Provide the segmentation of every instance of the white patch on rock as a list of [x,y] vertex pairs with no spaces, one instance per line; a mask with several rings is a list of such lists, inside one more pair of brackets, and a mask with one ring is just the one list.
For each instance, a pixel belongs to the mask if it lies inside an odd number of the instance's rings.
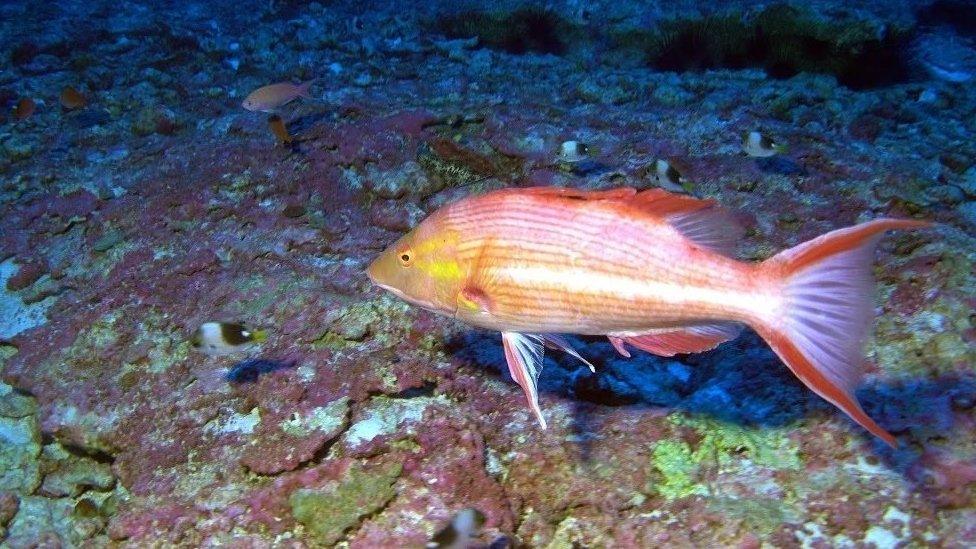
[[53,296],[48,297],[36,303],[26,304],[17,294],[6,289],[7,282],[18,272],[19,268],[12,258],[0,263],[0,318],[4,319],[0,324],[0,339],[9,339],[27,330],[47,323],[46,312],[53,305],[57,298]]
[[373,398],[361,415],[361,419],[352,425],[343,436],[343,444],[347,447],[355,447],[362,443],[371,441],[378,436],[395,433],[402,427],[406,427],[405,432],[410,433],[416,432],[413,428],[415,424],[422,420],[424,413],[429,406],[436,404],[449,404],[447,398],[442,395],[435,397],[420,397],[405,399],[396,399],[382,396]]
[[898,537],[902,539],[910,537],[911,533],[910,528],[911,520],[911,516],[903,511],[893,506],[889,506],[881,519],[890,526],[898,529]]
[[866,544],[872,544],[878,549],[893,549],[898,545],[899,539],[894,533],[887,529],[879,526],[871,526],[868,530],[863,541]]
[[231,433],[252,434],[261,421],[259,408],[255,407],[247,414],[235,414],[230,416],[223,421],[214,420],[208,423],[205,427],[205,431],[216,434],[226,434]]
[[322,407],[317,407],[302,415],[295,414],[292,418],[281,422],[281,428],[285,433],[296,436],[306,436],[315,430],[327,433],[334,433],[345,424],[349,406],[349,397],[342,397]]

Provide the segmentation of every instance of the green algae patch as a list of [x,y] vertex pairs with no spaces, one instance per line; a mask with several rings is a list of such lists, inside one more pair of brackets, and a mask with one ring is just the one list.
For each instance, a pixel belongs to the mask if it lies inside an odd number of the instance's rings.
[[870,346],[880,369],[888,375],[920,378],[955,374],[959,366],[976,363],[976,349],[961,336],[974,326],[970,317],[971,311],[963,300],[949,300],[941,297],[908,319],[892,315],[881,315],[876,321],[876,335]]
[[725,469],[746,469],[752,467],[760,467],[778,470],[799,470],[802,465],[797,448],[787,439],[782,429],[754,428],[697,417],[686,417],[682,414],[673,414],[669,419],[673,424],[694,429],[701,438],[694,448],[686,442],[679,440],[664,440],[657,443],[652,451],[649,491],[656,492],[670,500],[696,495],[710,495],[710,489],[699,481],[701,468],[719,466]]
[[786,432],[782,429],[763,427],[754,428],[700,417],[686,417],[682,415],[673,415],[670,420],[676,424],[694,428],[703,437],[694,453],[700,460],[711,459],[721,465],[727,464],[746,459],[756,465],[777,469],[798,470],[802,465],[798,450],[785,436]]
[[393,486],[402,471],[402,465],[395,463],[376,469],[365,470],[360,465],[353,465],[348,471],[345,478],[333,486],[314,489],[298,489],[290,495],[289,502],[294,518],[305,527],[308,532],[318,543],[330,546],[341,540],[345,533],[363,518],[370,515],[383,508],[396,494]]
[[284,311],[288,308],[300,305],[302,298],[301,288],[311,288],[311,281],[298,277],[291,277],[286,280],[277,280],[261,275],[254,275],[239,282],[238,289],[245,297],[239,298],[234,305],[241,315],[247,317],[274,316],[274,312]]
[[652,453],[652,465],[659,475],[659,481],[652,486],[652,490],[657,492],[669,500],[695,495],[708,495],[706,487],[696,482],[699,465],[698,460],[686,442],[666,440],[658,443]]
[[0,344],[0,372],[2,372],[5,365],[7,361],[19,352],[15,346],[6,344]]
[[761,536],[765,536],[772,533],[784,523],[797,523],[803,518],[792,506],[777,498],[744,498],[718,497],[709,499],[709,508],[726,516],[737,518],[748,524],[752,532]]

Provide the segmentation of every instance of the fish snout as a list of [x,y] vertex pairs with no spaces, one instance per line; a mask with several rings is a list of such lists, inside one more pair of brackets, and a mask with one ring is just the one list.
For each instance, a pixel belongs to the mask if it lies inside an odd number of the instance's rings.
[[376,275],[377,277],[377,260],[373,260],[370,264],[366,269],[366,274],[372,283],[377,284]]

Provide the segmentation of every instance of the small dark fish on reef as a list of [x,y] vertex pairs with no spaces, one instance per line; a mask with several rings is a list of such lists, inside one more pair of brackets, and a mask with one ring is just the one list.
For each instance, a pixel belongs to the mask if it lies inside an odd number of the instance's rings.
[[282,118],[276,114],[271,114],[268,118],[268,125],[272,132],[280,143],[287,145],[295,141],[288,131]]
[[314,79],[297,85],[287,82],[273,84],[261,87],[249,94],[242,103],[242,107],[253,112],[270,112],[300,97],[311,98],[309,91]]
[[256,381],[260,375],[283,369],[288,369],[292,368],[296,365],[296,361],[292,360],[288,361],[269,359],[255,358],[249,358],[241,361],[233,365],[225,376],[227,380],[231,382],[250,383]]
[[473,538],[477,536],[485,521],[485,515],[475,508],[466,508],[457,513],[448,525],[438,532],[425,546],[430,549],[466,549]]
[[631,356],[626,345],[661,356],[704,352],[737,337],[745,325],[753,328],[806,386],[836,406],[860,425],[894,447],[896,439],[865,414],[854,393],[863,376],[862,346],[868,335],[873,315],[872,263],[875,246],[886,231],[925,228],[932,224],[919,220],[882,218],[830,232],[757,263],[734,259],[734,249],[741,237],[731,216],[716,208],[714,202],[654,189],[639,192],[632,188],[591,191],[552,187],[502,189],[441,207],[382,253],[366,270],[376,285],[417,306],[500,334],[511,377],[523,388],[530,409],[543,429],[547,426],[538,403],[537,383],[543,363],[544,346],[558,348],[583,361],[561,333],[605,336],[622,356]]
[[18,121],[24,120],[31,116],[36,111],[36,104],[34,100],[28,97],[24,97],[19,100],[14,107],[12,113],[13,118]]
[[191,339],[191,345],[196,349],[206,354],[217,356],[233,354],[246,350],[256,344],[265,341],[268,334],[263,330],[249,330],[241,323],[215,322],[208,322],[201,325],[195,332]]
[[753,157],[762,158],[771,157],[786,151],[785,145],[776,142],[764,134],[758,131],[749,131],[744,133],[743,132],[741,148],[748,155]]
[[71,86],[67,86],[62,89],[60,96],[60,103],[65,109],[72,110],[83,108],[87,105],[87,98],[80,92]]

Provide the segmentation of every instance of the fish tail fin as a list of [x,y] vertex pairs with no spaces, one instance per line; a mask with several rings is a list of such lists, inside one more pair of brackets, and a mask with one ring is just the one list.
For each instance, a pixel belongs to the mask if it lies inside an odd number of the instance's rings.
[[312,97],[310,90],[311,85],[317,80],[313,78],[309,80],[302,83],[298,86],[298,94],[302,97],[311,99]]
[[252,338],[254,342],[259,343],[263,342],[267,339],[268,335],[266,330],[261,329],[252,331]]
[[762,264],[761,270],[772,279],[782,281],[781,300],[769,318],[754,327],[789,368],[806,386],[842,410],[856,422],[891,446],[896,447],[896,439],[863,411],[854,393],[863,376],[863,347],[871,322],[873,305],[874,283],[871,272],[875,245],[886,230],[913,229],[930,226],[929,222],[898,219],[880,219],[834,231],[780,253]]

